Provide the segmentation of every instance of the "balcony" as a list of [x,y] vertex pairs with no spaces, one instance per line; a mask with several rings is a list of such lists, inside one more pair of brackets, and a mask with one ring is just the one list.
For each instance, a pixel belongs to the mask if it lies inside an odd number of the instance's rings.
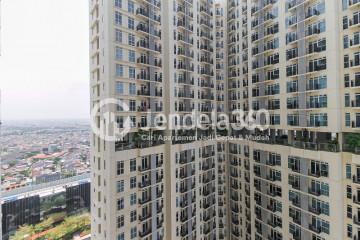
[[308,189],[308,193],[309,193],[315,196],[320,196],[322,194],[320,189],[311,187]]
[[309,229],[314,232],[318,234],[320,234],[322,231],[320,226],[316,226],[312,224],[309,224]]
[[137,42],[137,47],[143,48],[154,51],[161,53],[162,49],[161,44],[154,44],[154,47],[150,47],[149,42],[146,40],[142,39]]

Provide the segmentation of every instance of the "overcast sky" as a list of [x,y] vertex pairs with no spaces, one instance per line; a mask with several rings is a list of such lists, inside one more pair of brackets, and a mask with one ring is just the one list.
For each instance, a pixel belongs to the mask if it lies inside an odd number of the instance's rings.
[[2,94],[1,109],[3,119],[65,119],[88,118],[89,112],[89,81],[88,58],[89,54],[88,39],[88,0],[2,0],[1,25],[2,23],[0,67],[0,86]]

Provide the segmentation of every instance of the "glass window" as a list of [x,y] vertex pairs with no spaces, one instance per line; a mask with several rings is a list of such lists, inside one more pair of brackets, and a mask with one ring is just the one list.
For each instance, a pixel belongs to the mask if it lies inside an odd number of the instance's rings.
[[124,173],[124,161],[118,161],[117,164],[117,175],[125,174]]
[[122,41],[122,31],[118,29],[116,29],[115,32],[115,41],[121,43]]
[[123,84],[122,82],[116,82],[116,92],[119,94],[123,94],[124,91]]
[[115,24],[117,25],[121,25],[122,23],[122,14],[121,13],[116,11],[115,14]]
[[344,49],[347,49],[349,46],[349,38],[346,34],[343,38],[343,45]]
[[131,159],[130,162],[130,172],[132,172],[136,171],[136,159]]
[[136,203],[137,198],[136,193],[134,193],[130,195],[130,205],[135,205]]
[[131,230],[131,239],[135,239],[137,236],[137,227],[132,227]]
[[120,233],[119,235],[118,233],[117,240],[125,240],[124,235],[124,233]]
[[347,92],[347,94],[345,94],[345,107],[350,107],[350,96]]
[[120,60],[120,62],[123,58],[123,49],[118,47],[116,47],[115,55],[116,59],[116,60]]
[[134,210],[130,212],[130,221],[132,222],[136,221],[137,217],[136,219],[136,210]]
[[131,177],[130,180],[130,189],[136,188],[136,177]]
[[353,225],[349,224],[347,226],[347,237],[352,238],[352,226]]
[[351,125],[351,120],[350,113],[345,113],[345,125],[346,127],[350,127]]
[[135,46],[135,36],[136,35],[130,34],[128,36],[128,44],[131,46]]
[[134,67],[129,67],[129,78],[134,79],[136,78],[136,72]]
[[118,192],[123,192],[124,190],[124,180],[119,180],[121,181],[117,181],[117,192],[120,193]]
[[120,210],[124,209],[124,198],[121,198],[117,200],[117,210]]
[[128,20],[128,28],[134,30],[134,24],[135,26],[134,19],[129,17]]
[[120,228],[124,226],[124,215],[120,215],[122,216],[118,216],[117,219],[117,228]]
[[347,190],[347,198],[350,199],[352,198],[352,190],[351,186],[347,185],[346,192]]
[[131,62],[135,62],[135,51],[131,50],[129,50],[129,61]]
[[118,64],[116,64],[116,76],[119,77],[123,77],[123,66]]
[[128,12],[133,13],[134,13],[134,2],[129,0],[128,1]]
[[129,94],[132,95],[136,95],[136,84],[134,83],[129,83]]
[[122,6],[122,0],[115,0],[115,6],[121,8]]

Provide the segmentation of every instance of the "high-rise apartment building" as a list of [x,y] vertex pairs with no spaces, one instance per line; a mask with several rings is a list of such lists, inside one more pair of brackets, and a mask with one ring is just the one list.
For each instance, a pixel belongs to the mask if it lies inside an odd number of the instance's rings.
[[[90,0],[91,102],[93,106],[108,98],[120,99],[127,104],[128,108],[111,105],[101,107],[95,119],[97,126],[112,118],[121,130],[130,119],[131,130],[124,138],[116,141],[105,140],[94,134],[92,140],[92,239],[240,239],[251,240],[309,239],[316,240],[360,239],[360,84],[360,0],[354,0],[149,0]],[[200,113],[214,116],[210,125],[223,114],[229,114],[231,123],[239,123],[232,111],[237,109],[247,111],[265,109],[269,112],[270,127],[266,130],[246,130],[190,129],[180,126],[190,120],[185,116],[195,110]],[[177,128],[160,130],[155,126],[156,113],[179,114],[172,122]],[[207,136],[232,136],[227,139],[202,139]],[[187,139],[179,138],[167,139],[160,136],[193,136]]]

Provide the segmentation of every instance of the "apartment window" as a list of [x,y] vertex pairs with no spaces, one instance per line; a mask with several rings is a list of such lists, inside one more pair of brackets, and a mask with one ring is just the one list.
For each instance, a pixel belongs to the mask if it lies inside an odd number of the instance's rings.
[[136,111],[136,100],[129,100],[129,111]]
[[306,31],[306,36],[309,36],[314,34],[318,34],[324,32],[326,28],[326,25],[325,20],[321,20],[323,21],[320,21],[316,23],[309,25],[307,30]]
[[134,210],[130,212],[130,222],[132,222],[136,221],[136,210]]
[[319,71],[327,69],[326,68],[326,59],[324,56],[324,58],[312,60],[309,63],[309,72]]
[[132,95],[136,95],[136,84],[134,83],[129,83],[129,94]]
[[292,43],[293,42],[297,40],[297,33],[295,32],[289,32],[291,33],[287,33],[286,36],[286,44]]
[[121,82],[116,82],[116,92],[119,94],[123,94],[124,90],[123,83]]
[[129,67],[129,78],[131,79],[135,79],[136,75],[136,72],[134,67]]
[[356,113],[355,116],[355,127],[358,127],[356,128],[360,127],[360,114],[358,113]]
[[122,0],[115,0],[115,7],[122,8]]
[[116,60],[120,60],[119,61],[123,60],[123,49],[118,47],[116,47],[115,54]]
[[351,205],[347,205],[347,217],[351,219],[352,217],[352,206]]
[[351,125],[351,120],[350,113],[345,113],[345,125],[346,127],[350,127]]
[[359,66],[360,64],[360,52],[356,52],[358,53],[354,53],[354,59],[355,60],[351,61],[351,67],[355,66]]
[[288,159],[288,168],[292,169],[292,171],[299,172],[300,170],[300,160],[298,158],[290,157]]
[[328,125],[328,120],[327,113],[320,113],[318,114],[310,114],[309,119],[308,118],[309,122],[308,121],[309,126],[314,127],[324,127]]
[[288,77],[291,76],[297,75],[298,71],[298,67],[297,64],[293,64],[293,65],[286,66],[286,72]]
[[307,86],[307,90],[316,90],[323,89],[327,88],[327,77],[325,76],[318,76],[320,77],[316,77],[309,79]]
[[348,0],[342,0],[342,10],[346,10],[348,7]]
[[287,124],[290,126],[298,126],[299,124],[299,115],[295,114],[288,114],[287,119]]
[[136,193],[134,193],[130,195],[130,204],[131,206],[136,204],[137,200],[136,202],[137,198],[137,197]]
[[307,51],[307,54],[310,54],[315,52],[320,53],[318,52],[326,51],[326,40],[327,39],[323,38],[322,39],[315,41],[309,43],[309,47]]
[[350,48],[349,47],[349,38],[346,34],[343,38],[343,45],[344,49]]
[[353,25],[357,25],[360,21],[360,11],[358,12],[354,12],[353,15]]
[[287,108],[290,109],[297,109],[299,106],[298,101],[299,103],[298,98],[299,97],[291,97],[287,98]]
[[116,120],[118,128],[123,128],[124,126],[124,118],[121,116],[117,116]]
[[352,190],[351,186],[347,185],[346,190],[346,194],[348,199],[351,199],[352,197]]
[[131,159],[130,162],[130,172],[132,172],[136,171],[136,159]]
[[315,15],[317,16],[323,14],[325,11],[325,1],[322,1],[318,3],[309,7],[307,10],[307,13],[306,17],[310,17]]
[[328,177],[329,168],[328,163],[326,163],[315,161],[312,160],[310,166],[310,171],[311,175],[315,176],[319,176]]
[[122,25],[122,14],[121,13],[116,11],[115,14],[115,24],[118,25]]
[[349,56],[348,55],[344,55],[344,68],[349,68],[350,63],[349,62]]
[[122,31],[118,29],[116,29],[115,32],[115,41],[119,43],[122,43]]
[[117,219],[117,227],[118,229],[124,226],[124,215],[120,215],[122,216],[118,216]]
[[350,107],[350,97],[349,93],[346,93],[344,97],[345,97],[345,103],[344,101],[345,107]]
[[350,87],[350,78],[349,74],[345,74],[344,77],[344,86],[345,88]]
[[321,232],[322,231],[328,234],[329,234],[330,230],[330,225],[328,221],[326,221],[322,220],[321,228]]
[[129,62],[135,62],[135,51],[131,50],[129,50]]
[[324,183],[322,181],[320,186],[321,192],[321,194],[327,196],[329,196],[329,187],[328,183]]
[[136,35],[130,34],[128,36],[128,44],[131,46],[135,46],[135,36]]
[[129,17],[128,20],[128,28],[134,30],[134,24],[135,26],[134,19]]
[[124,233],[121,233],[117,235],[117,240],[125,240]]
[[270,115],[270,124],[273,125],[279,125],[280,123],[280,115],[276,114],[272,115]]
[[[344,31],[346,29],[348,29],[348,18],[349,17],[345,16],[343,18],[343,27]],[[346,1],[348,0],[344,0]]]
[[119,77],[123,77],[124,73],[123,70],[123,66],[119,64],[116,64],[116,76]]
[[117,164],[117,174],[118,176],[122,174],[124,174],[124,161],[118,161]]
[[288,49],[286,52],[286,60],[289,60],[297,57],[298,55],[298,48],[296,47],[297,48]]
[[272,80],[279,79],[279,69],[273,69],[275,70],[268,71],[267,74],[267,80]]
[[124,198],[121,198],[117,200],[117,209],[118,211],[124,209]]
[[353,39],[352,45],[359,45],[360,41],[360,32],[356,32],[355,34],[354,32]]
[[124,191],[124,180],[119,180],[121,181],[117,181],[117,192],[119,193]]
[[134,116],[130,116],[130,125],[131,127],[135,127],[136,125],[136,117]]
[[131,230],[131,234],[130,232],[131,239],[135,239],[137,236],[137,227],[132,227]]
[[130,189],[136,188],[136,177],[131,177],[130,180]]
[[130,0],[128,0],[128,12],[130,13],[134,13],[134,2]]
[[347,237],[352,238],[352,226],[353,225],[349,224],[347,226]]
[[327,95],[318,95],[316,96],[310,96],[308,106],[310,108],[326,108],[327,106]]

